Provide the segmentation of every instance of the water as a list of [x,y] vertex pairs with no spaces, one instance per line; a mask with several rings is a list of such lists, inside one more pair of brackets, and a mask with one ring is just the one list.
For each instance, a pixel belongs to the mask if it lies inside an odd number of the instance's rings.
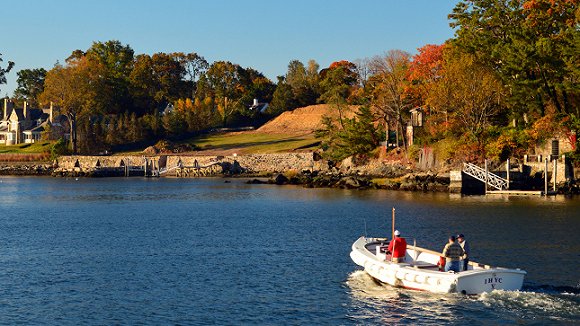
[[[361,325],[393,323],[412,324],[498,324],[580,323],[580,198],[493,198],[382,191],[356,191],[244,184],[242,180],[204,179],[74,179],[1,177],[0,185],[0,324],[183,324],[206,325],[224,324]],[[495,265],[522,268],[528,272],[522,292],[497,292],[469,297],[454,294],[440,295],[394,288],[376,283],[350,261],[349,254],[352,242],[365,233],[374,236],[384,236],[390,232],[390,218],[393,205],[397,208],[397,226],[411,243],[415,237],[418,245],[438,250],[442,248],[449,234],[462,232],[471,243],[473,260]]]

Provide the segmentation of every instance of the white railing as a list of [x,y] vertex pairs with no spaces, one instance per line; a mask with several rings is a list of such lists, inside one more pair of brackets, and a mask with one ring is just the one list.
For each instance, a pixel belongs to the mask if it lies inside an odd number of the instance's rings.
[[487,178],[485,169],[479,167],[479,166],[469,163],[463,163],[463,172],[483,182],[487,182],[487,184],[499,190],[504,190],[508,189],[508,180],[502,178],[497,175],[487,171]]

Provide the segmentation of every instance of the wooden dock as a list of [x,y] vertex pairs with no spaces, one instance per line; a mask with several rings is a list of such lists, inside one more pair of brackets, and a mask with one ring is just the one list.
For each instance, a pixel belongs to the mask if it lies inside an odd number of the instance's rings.
[[547,192],[547,195],[544,191],[534,190],[488,190],[486,194],[489,195],[498,195],[519,196],[549,196],[556,195],[556,192],[550,191]]

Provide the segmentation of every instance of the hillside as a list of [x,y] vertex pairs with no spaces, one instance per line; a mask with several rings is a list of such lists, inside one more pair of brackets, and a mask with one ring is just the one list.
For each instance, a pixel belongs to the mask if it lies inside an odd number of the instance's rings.
[[[267,123],[255,131],[257,133],[273,133],[296,134],[309,134],[322,127],[321,121],[323,116],[329,116],[333,118],[338,118],[338,112],[332,106],[325,104],[318,105],[313,105],[285,112]],[[352,117],[357,106],[349,106],[348,112],[344,113],[346,117]]]
[[[321,121],[323,116],[338,118],[338,112],[329,105],[322,104],[309,106],[286,112],[268,122],[257,130],[208,134],[189,140],[184,143],[198,150],[186,153],[192,154],[221,155],[263,153],[275,153],[316,150],[320,140],[315,138],[314,132],[322,127]],[[344,114],[345,117],[353,117],[357,106],[350,106]]]

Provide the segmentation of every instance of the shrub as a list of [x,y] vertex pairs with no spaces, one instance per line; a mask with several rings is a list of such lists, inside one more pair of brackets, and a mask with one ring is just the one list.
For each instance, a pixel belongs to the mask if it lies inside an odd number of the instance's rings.
[[59,156],[68,154],[68,151],[67,144],[63,138],[61,138],[53,144],[51,148],[50,154],[50,158],[53,160],[55,159]]

